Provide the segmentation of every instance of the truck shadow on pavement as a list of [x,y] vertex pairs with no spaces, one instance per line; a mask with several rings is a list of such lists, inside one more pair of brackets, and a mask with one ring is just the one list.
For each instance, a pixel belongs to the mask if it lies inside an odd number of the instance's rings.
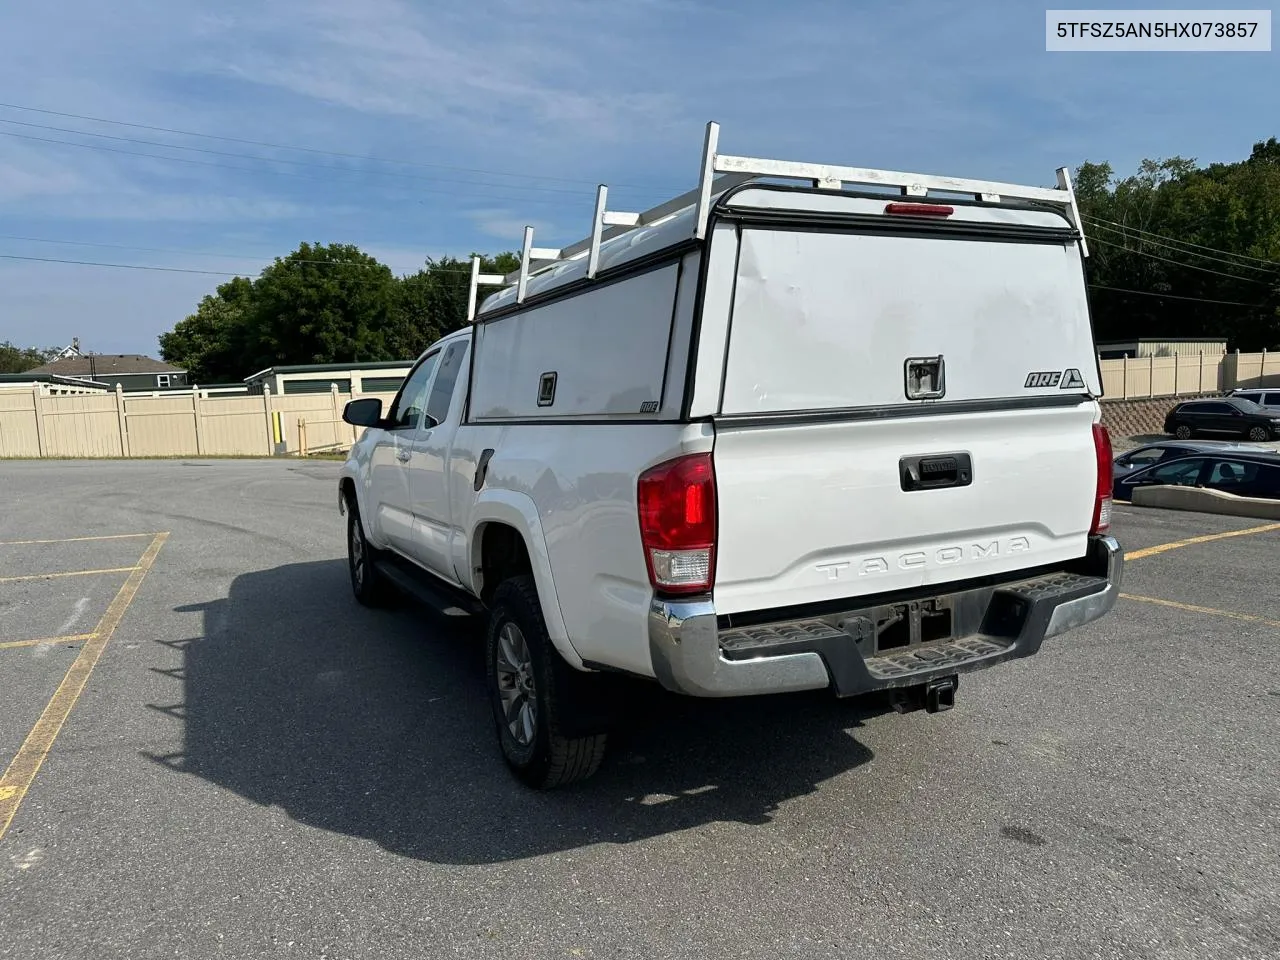
[[873,712],[823,694],[708,702],[667,695],[651,684],[638,684],[627,727],[611,743],[610,755],[594,778],[566,789],[539,794],[516,783],[499,756],[484,687],[483,657],[478,628],[460,628],[409,604],[383,611],[362,609],[351,597],[345,560],[301,563],[240,575],[226,598],[184,609],[204,612],[204,637],[164,643],[184,651],[183,696],[184,748],[177,756],[151,758],[177,771],[200,777],[260,804],[279,806],[299,822],[343,834],[367,838],[398,854],[448,864],[479,864],[512,860],[600,843],[627,843],[717,821],[766,824],[780,803],[815,791],[819,783],[868,761],[872,754],[848,732]]

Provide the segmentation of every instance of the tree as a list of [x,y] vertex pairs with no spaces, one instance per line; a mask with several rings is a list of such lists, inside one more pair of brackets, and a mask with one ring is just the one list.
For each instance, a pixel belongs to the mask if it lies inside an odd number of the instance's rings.
[[396,279],[389,268],[350,244],[314,245],[304,243],[297,250],[266,268],[254,283],[244,360],[255,369],[283,364],[376,361],[391,358],[387,343],[395,301]]
[[[397,279],[387,267],[350,244],[303,244],[288,256],[276,259],[257,279],[235,278],[202,299],[195,312],[160,337],[161,357],[186,369],[194,383],[238,381],[265,367],[293,364],[365,362],[414,359],[437,339],[465,324],[470,262],[447,257],[428,261],[414,274]],[[519,256],[510,252],[480,259],[482,272],[508,274],[519,267]]]
[[1274,136],[1263,142],[1255,143],[1248,162],[1280,164],[1280,141]]
[[22,373],[45,364],[60,352],[60,348],[20,348],[7,341],[2,341],[0,345],[0,374]]
[[1275,138],[1256,144],[1248,161],[1202,167],[1185,158],[1143,161],[1136,174],[1117,180],[1107,164],[1084,163],[1077,172],[1078,198],[1091,251],[1086,267],[1098,339],[1205,337],[1227,339],[1231,345],[1247,351],[1280,344],[1280,143]]
[[[389,344],[403,358],[416,357],[437,338],[461,328],[465,324],[471,259],[459,260],[449,256],[437,260],[427,259],[424,269],[401,279],[393,325],[394,334]],[[476,254],[481,260],[481,273],[507,274],[519,268],[519,255],[508,252],[492,257]],[[478,303],[494,289],[483,287],[478,292]]]
[[253,371],[244,371],[242,361],[247,335],[248,318],[253,299],[253,282],[247,278],[237,277],[217,287],[215,294],[204,296],[195,313],[178,323],[173,330],[160,336],[160,354],[163,359],[187,370],[190,382],[206,384],[227,381],[239,381]]

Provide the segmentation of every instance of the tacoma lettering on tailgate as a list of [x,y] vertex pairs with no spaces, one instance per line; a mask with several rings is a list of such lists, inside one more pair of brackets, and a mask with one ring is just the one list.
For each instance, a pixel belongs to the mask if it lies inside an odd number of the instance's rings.
[[826,562],[815,565],[815,569],[825,573],[828,580],[838,580],[854,572],[858,577],[886,573],[894,569],[907,570],[986,560],[1030,550],[1030,541],[1025,535],[1008,538],[943,546],[924,550],[909,551],[898,554],[879,555],[841,561]]

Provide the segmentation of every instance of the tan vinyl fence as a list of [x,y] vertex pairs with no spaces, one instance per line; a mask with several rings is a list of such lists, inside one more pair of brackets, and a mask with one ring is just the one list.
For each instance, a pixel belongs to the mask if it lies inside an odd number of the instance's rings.
[[[276,396],[268,390],[261,395],[216,395],[198,391],[152,395],[129,395],[121,391],[52,396],[46,385],[0,391],[0,457],[67,457],[278,456],[347,449],[358,437],[358,429],[340,421],[343,408],[352,395],[332,389],[329,393]],[[1104,398],[1110,400],[1220,393],[1239,387],[1280,386],[1280,354],[1261,352],[1101,360]],[[394,394],[366,394],[379,397],[388,407]]]
[[1105,399],[1130,399],[1223,393],[1238,388],[1280,386],[1280,355],[1274,352],[1242,353],[1238,352],[1219,355],[1198,353],[1182,355],[1101,360],[1103,393]]
[[[260,395],[217,396],[194,392],[134,396],[117,391],[73,396],[50,395],[38,385],[30,389],[0,391],[0,457],[73,457],[274,456],[348,448],[358,437],[359,430],[341,421],[341,412],[351,395],[336,392],[275,397],[269,390]],[[394,394],[368,394],[389,405]]]

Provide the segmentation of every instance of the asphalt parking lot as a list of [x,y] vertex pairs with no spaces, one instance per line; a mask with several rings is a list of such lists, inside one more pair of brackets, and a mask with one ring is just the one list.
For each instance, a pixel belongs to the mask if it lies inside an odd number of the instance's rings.
[[1280,956],[1280,525],[1226,517],[1117,508],[1114,531],[1130,554],[1122,601],[1107,619],[1048,643],[1038,656],[963,679],[955,711],[935,716],[879,714],[817,695],[711,704],[656,697],[591,782],[550,794],[528,793],[509,776],[494,747],[478,644],[413,607],[369,612],[351,600],[335,498],[336,464],[276,461],[164,462],[9,462],[0,464],[0,766],[11,764],[0,784],[0,958],[282,957],[387,960],[403,957],[1072,957],[1247,958]]

